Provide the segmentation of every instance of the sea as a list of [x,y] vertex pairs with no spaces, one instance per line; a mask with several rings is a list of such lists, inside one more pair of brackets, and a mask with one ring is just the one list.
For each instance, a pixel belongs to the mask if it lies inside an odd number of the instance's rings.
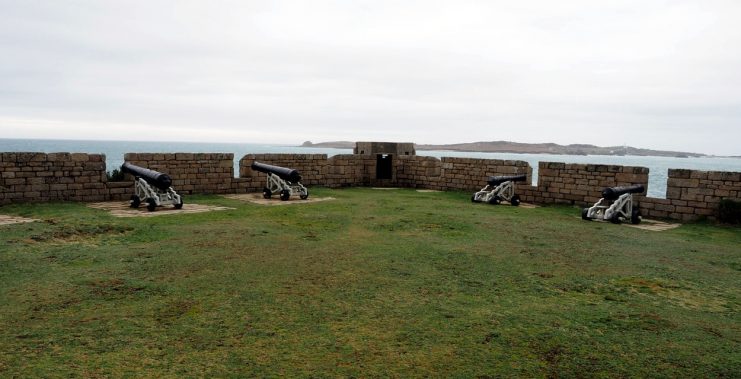
[[[245,154],[276,153],[319,154],[335,155],[352,153],[352,149],[295,146],[274,144],[222,143],[111,141],[76,140],[26,139],[0,139],[0,152],[41,152],[45,153],[60,152],[100,153],[106,155],[107,169],[110,171],[121,166],[124,154],[129,152],[166,153],[184,152],[197,153],[234,153],[235,176],[239,171],[239,161]],[[741,172],[741,158],[731,157],[713,157],[685,158],[641,156],[569,155],[496,153],[425,150],[416,152],[420,156],[478,158],[527,161],[533,169],[532,185],[537,185],[538,162],[550,162],[603,164],[648,167],[649,173],[648,196],[656,198],[665,198],[668,169],[688,169],[708,171],[724,171]],[[485,178],[480,179],[485,185]]]

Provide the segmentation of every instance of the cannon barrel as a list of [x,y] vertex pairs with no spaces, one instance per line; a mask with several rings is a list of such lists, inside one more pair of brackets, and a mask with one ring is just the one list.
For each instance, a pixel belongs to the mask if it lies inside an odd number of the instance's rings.
[[161,190],[166,191],[172,185],[172,181],[169,175],[145,168],[126,162],[124,162],[121,167],[121,171],[143,179],[151,185],[156,187]]
[[270,173],[276,175],[282,179],[294,183],[301,181],[301,176],[297,170],[283,167],[266,164],[255,161],[251,165],[251,169],[266,173]]
[[490,185],[495,186],[507,181],[525,181],[526,179],[526,174],[520,174],[522,175],[502,176],[490,176],[486,182]]
[[607,200],[614,200],[618,199],[622,195],[628,193],[633,193],[638,194],[644,192],[644,186],[641,184],[634,184],[636,185],[614,187],[610,187],[603,189],[602,193],[602,197]]

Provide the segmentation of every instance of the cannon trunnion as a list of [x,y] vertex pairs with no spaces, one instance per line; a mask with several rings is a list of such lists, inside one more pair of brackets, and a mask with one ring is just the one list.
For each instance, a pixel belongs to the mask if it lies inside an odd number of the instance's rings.
[[263,189],[263,196],[266,200],[270,198],[275,194],[279,194],[281,200],[285,201],[289,200],[290,196],[297,193],[302,200],[307,199],[309,194],[308,189],[300,183],[302,178],[297,170],[254,161],[251,165],[251,168],[256,171],[262,172],[267,174],[267,181],[266,185]]
[[591,207],[582,209],[582,219],[587,220],[602,220],[609,221],[613,223],[620,223],[624,220],[629,220],[633,224],[637,224],[641,222],[641,215],[638,206],[633,204],[633,194],[640,194],[645,191],[645,187],[640,184],[627,186],[609,187],[603,189],[601,199]]
[[130,199],[130,207],[134,208],[138,208],[141,203],[145,202],[149,211],[154,211],[158,206],[169,205],[173,205],[177,209],[183,208],[183,200],[181,195],[177,194],[175,190],[171,187],[172,181],[169,175],[142,167],[134,165],[128,162],[124,162],[121,167],[122,172],[130,174],[134,177],[134,194]]

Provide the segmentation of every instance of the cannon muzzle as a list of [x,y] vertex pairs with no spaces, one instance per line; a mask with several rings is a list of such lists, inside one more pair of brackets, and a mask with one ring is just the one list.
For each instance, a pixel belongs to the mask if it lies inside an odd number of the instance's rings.
[[613,187],[604,188],[602,192],[602,197],[607,200],[614,200],[618,199],[622,195],[627,193],[631,193],[638,194],[643,193],[645,189],[642,184],[635,184],[637,185]]
[[266,164],[255,161],[251,165],[251,169],[266,173],[270,173],[276,175],[282,179],[292,183],[301,182],[301,176],[297,170],[283,167]]
[[137,166],[127,162],[124,162],[121,167],[121,171],[143,179],[151,185],[165,192],[172,185],[172,181],[169,175],[145,168]]
[[526,179],[526,174],[520,174],[522,175],[502,176],[490,176],[487,181],[488,184],[494,186],[498,185],[507,181],[525,181]]

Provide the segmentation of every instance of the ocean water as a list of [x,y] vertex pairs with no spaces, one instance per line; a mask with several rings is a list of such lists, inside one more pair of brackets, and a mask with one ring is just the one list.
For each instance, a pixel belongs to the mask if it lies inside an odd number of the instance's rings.
[[[352,154],[352,149],[315,148],[281,145],[234,143],[145,142],[118,141],[61,140],[11,139],[0,139],[0,152],[68,152],[101,153],[106,155],[107,167],[108,171],[121,166],[124,154],[129,152],[168,153],[180,152],[203,153],[234,153],[235,175],[238,175],[238,162],[245,154],[274,153],[325,154],[329,156],[340,154]],[[585,156],[569,155],[492,153],[444,151],[418,151],[417,155],[439,157],[458,157],[515,160],[527,161],[533,169],[533,185],[537,184],[538,162],[544,161],[549,162],[607,164],[648,167],[649,171],[648,195],[657,198],[665,198],[668,169],[688,169],[710,171],[724,171],[741,172],[741,158],[722,158],[716,157],[684,158],[628,156],[609,156],[591,155]],[[482,178],[483,185],[486,178]]]

